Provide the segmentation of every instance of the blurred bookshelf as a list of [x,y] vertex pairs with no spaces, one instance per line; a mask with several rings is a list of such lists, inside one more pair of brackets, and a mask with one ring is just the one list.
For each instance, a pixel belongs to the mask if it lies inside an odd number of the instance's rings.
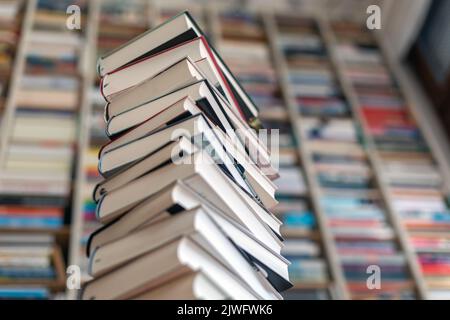
[[[65,268],[69,243],[72,194],[75,184],[73,169],[79,147],[76,128],[81,116],[79,109],[81,94],[80,88],[83,81],[81,65],[84,54],[83,31],[71,32],[65,27],[67,1],[21,1],[25,8],[9,90],[6,98],[2,129],[1,174],[1,214],[2,256],[6,260],[2,266],[1,289],[7,295],[14,291],[20,297],[32,297],[47,298],[65,289]],[[84,2],[78,1],[81,10],[82,22],[87,9]]]
[[[19,255],[16,264],[0,264],[0,295],[23,294],[19,297],[48,298],[76,298],[77,293],[65,288],[66,266],[75,264],[81,267],[84,281],[88,280],[85,247],[88,235],[99,227],[94,218],[93,188],[100,178],[97,168],[97,151],[105,142],[103,106],[96,69],[97,57],[183,10],[189,10],[205,30],[219,52],[259,108],[264,128],[279,129],[279,160],[281,178],[276,181],[278,205],[274,212],[284,223],[283,232],[286,242],[283,254],[291,261],[290,274],[294,287],[283,295],[288,299],[422,299],[450,297],[450,216],[446,175],[441,173],[450,162],[436,149],[440,146],[433,141],[421,115],[379,35],[354,22],[336,21],[320,14],[295,14],[281,6],[272,12],[248,3],[238,6],[231,2],[133,0],[128,2],[114,0],[68,1],[0,1],[0,82],[1,86],[0,213],[0,256],[10,257],[16,248]],[[82,30],[66,30],[66,9],[69,4],[78,4],[82,9]],[[366,285],[368,265],[380,265],[382,272],[382,290],[369,290]]]

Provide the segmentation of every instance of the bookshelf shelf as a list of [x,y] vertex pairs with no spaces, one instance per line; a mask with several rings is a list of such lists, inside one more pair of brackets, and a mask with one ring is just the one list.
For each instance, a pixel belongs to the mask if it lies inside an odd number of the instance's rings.
[[[221,49],[226,49],[229,53],[231,49],[230,45],[234,42],[239,43],[240,39],[247,42],[245,33],[238,36],[232,29],[228,29],[223,33],[220,16],[224,14],[226,19],[233,19],[233,11],[226,7],[216,7],[208,8],[212,12],[209,16],[212,23],[211,27],[213,37],[213,41],[220,52]],[[271,28],[267,26],[267,19],[271,19],[262,14],[257,14],[248,18],[260,24],[262,31],[257,38],[248,38],[248,43],[257,45],[264,43],[269,54],[275,72],[275,76],[279,85],[278,92],[283,105],[286,105],[285,97],[282,93],[283,89],[283,84],[278,75],[279,63],[272,49],[272,44],[273,36]],[[295,240],[300,239],[308,241],[315,241],[319,243],[323,240],[322,230],[320,226],[320,219],[317,219],[319,224],[318,229],[312,230],[301,230],[293,228],[289,229],[284,229],[283,234],[287,239]],[[288,123],[295,133],[296,121],[290,121],[291,117],[288,109],[277,107],[277,113],[269,112],[265,113],[265,108],[261,109],[261,119],[280,123]],[[303,287],[301,284],[292,290],[327,289],[334,286],[333,281],[323,283],[308,283]],[[298,166],[304,167],[303,160],[298,151],[303,149],[295,147],[289,150],[279,150],[292,154],[296,159]],[[311,199],[311,193],[315,191],[311,188],[296,195],[304,199]],[[323,252],[327,252],[327,246],[320,244]],[[282,209],[280,213],[276,212],[277,216],[282,217]],[[294,139],[301,142],[295,135]],[[329,260],[326,256],[324,260]],[[328,263],[326,267],[331,267]],[[299,283],[295,281],[295,286]],[[314,204],[312,209],[315,211]],[[277,91],[274,92],[276,97]],[[225,42],[221,39],[225,38]],[[250,88],[250,96],[252,94]],[[239,79],[239,72],[237,76]]]
[[[71,221],[71,216],[64,217],[66,213],[72,213],[68,208],[72,191],[77,189],[77,180],[71,178],[71,168],[75,161],[78,144],[74,129],[79,116],[78,110],[79,86],[83,81],[83,71],[81,67],[84,51],[82,45],[73,50],[76,40],[78,45],[83,43],[83,34],[75,30],[72,34],[63,26],[43,20],[41,2],[34,0],[24,1],[26,6],[10,85],[5,108],[0,146],[0,174],[12,180],[18,179],[17,186],[23,178],[10,168],[12,150],[16,150],[16,157],[21,156],[21,161],[28,163],[23,172],[36,177],[32,191],[26,183],[23,189],[5,189],[6,198],[11,197],[18,211],[37,210],[41,224],[46,222],[60,225],[61,221]],[[33,243],[38,249],[53,245],[52,255],[47,257],[51,263],[48,267],[39,267],[44,271],[51,268],[56,275],[56,280],[41,279],[28,275],[24,278],[9,280],[2,279],[2,284],[26,286],[30,285],[49,289],[53,293],[59,293],[65,290],[65,267],[72,226],[63,225],[57,228],[1,228],[0,233],[8,239],[14,239],[20,235],[24,239],[32,242],[36,240],[44,242]],[[41,49],[47,45],[54,46],[56,52],[65,51],[68,62],[72,53],[77,56],[65,65],[65,70],[50,67],[37,70],[36,66],[41,60],[52,61],[47,65],[58,66],[59,58],[58,53],[50,57],[48,51]],[[50,154],[58,159],[61,170],[57,174],[55,169],[40,169]],[[40,134],[46,130],[53,130],[63,121],[67,124],[66,139],[49,133]],[[26,123],[33,123],[34,134],[16,135],[22,131],[17,128],[20,119],[25,119]],[[64,18],[66,13],[53,6],[47,13]],[[70,87],[48,85],[54,81],[61,79]],[[22,155],[28,152],[37,159],[34,163]],[[41,124],[39,120],[44,114],[47,118]],[[30,96],[37,95],[34,99],[28,99],[27,89]],[[63,181],[56,188],[52,183]],[[57,104],[52,105],[51,101],[59,100]],[[40,90],[48,90],[44,96]],[[46,215],[42,219],[39,212]],[[51,100],[58,95],[60,99]],[[36,151],[43,151],[43,156]],[[17,201],[22,196],[23,202]],[[50,183],[45,182],[48,177]],[[18,244],[24,246],[26,242]],[[48,122],[47,126],[42,124]]]
[[68,243],[69,241],[71,227],[67,225],[66,225],[60,228],[51,229],[45,228],[0,228],[0,234],[6,234],[23,233],[28,234],[26,233],[33,234],[49,234],[53,235],[56,239],[58,243]]
[[323,19],[318,19],[321,30],[324,36],[327,40],[326,42],[340,83],[351,107],[355,121],[362,129],[364,142],[369,161],[375,173],[375,179],[384,203],[387,214],[398,238],[400,248],[406,257],[408,266],[415,284],[417,294],[419,298],[425,298],[425,292],[423,280],[421,276],[417,262],[413,255],[404,230],[401,223],[398,218],[393,209],[388,187],[383,179],[382,172],[382,168],[377,154],[375,150],[374,142],[368,132],[367,124],[362,116],[356,95],[349,81],[344,75],[343,66],[337,55],[335,48],[337,41],[330,26],[331,22]]
[[367,125],[361,113],[356,95],[350,83],[344,73],[342,64],[338,58],[337,53],[335,49],[337,41],[328,21],[320,20],[323,32],[328,39],[329,48],[333,62],[336,68],[338,77],[352,109],[355,121],[362,128],[364,141],[366,145],[366,151],[374,171],[377,184],[383,199],[386,206],[386,210],[399,240],[401,249],[406,256],[409,268],[415,283],[419,298],[425,298],[425,293],[423,280],[420,274],[416,260],[409,245],[406,235],[398,216],[394,211],[387,184],[384,181],[382,175],[382,168],[376,151],[374,142],[369,134]]
[[13,286],[35,286],[44,287],[48,288],[51,292],[56,293],[64,291],[66,283],[65,282],[65,269],[63,257],[61,248],[58,246],[54,246],[52,256],[52,263],[54,266],[56,278],[54,279],[35,279],[31,280],[27,279],[18,279],[14,280],[4,279],[0,279],[0,285]]
[[[404,62],[396,63],[394,61],[393,55],[389,47],[385,42],[380,33],[374,32],[374,36],[377,42],[389,69],[397,81],[400,90],[403,94],[408,106],[408,109],[415,121],[418,123],[426,141],[430,148],[432,153],[435,158],[441,172],[444,177],[443,182],[443,189],[445,193],[450,194],[450,162],[448,158],[449,150],[446,139],[441,136],[442,132],[438,129],[439,125],[435,123],[435,115],[430,112],[431,108],[427,108],[431,103],[423,96],[423,92],[416,82],[414,84],[414,77],[411,73],[411,70],[406,66]],[[430,118],[433,118],[431,122]]]
[[303,143],[306,141],[301,124],[301,116],[293,101],[288,79],[288,67],[283,55],[276,42],[278,35],[278,29],[277,24],[273,15],[265,14],[266,29],[270,36],[270,42],[272,50],[277,67],[283,95],[293,127],[294,134],[301,143],[297,149],[303,167],[305,172],[305,177],[309,187],[309,191],[314,210],[316,214],[321,237],[332,279],[332,282],[337,299],[348,299],[349,297],[345,283],[345,279],[339,263],[335,245],[332,239],[332,236],[328,226],[327,218],[320,203],[321,192],[316,179],[313,174],[312,165],[307,144]]
[[[371,149],[373,159],[378,169],[377,175],[390,211],[392,220],[401,244],[407,257],[418,293],[419,298],[426,299],[448,296],[448,285],[444,284],[440,285],[436,282],[432,271],[427,271],[423,268],[433,268],[433,263],[423,259],[423,252],[434,252],[432,248],[415,248],[414,240],[423,237],[443,242],[448,237],[439,232],[440,227],[437,221],[427,220],[429,224],[423,228],[428,231],[418,234],[405,223],[403,216],[412,210],[421,212],[421,207],[417,207],[420,201],[424,201],[431,196],[434,202],[441,207],[435,210],[444,216],[448,215],[448,207],[445,203],[445,197],[448,186],[448,181],[441,150],[436,150],[436,144],[437,140],[433,138],[428,126],[423,124],[425,117],[418,117],[418,110],[411,98],[411,94],[402,83],[406,79],[397,77],[398,69],[392,62],[387,49],[383,44],[380,36],[374,31],[372,35],[376,47],[379,51],[382,62],[388,71],[390,76],[404,102],[404,106],[401,110],[412,118],[412,122],[418,133],[418,141],[424,141],[425,148],[417,151],[395,151],[396,156],[401,159],[413,159],[419,155],[424,156],[430,155],[433,163],[429,165],[440,177],[444,177],[438,186],[427,190],[414,183],[407,184],[406,191],[410,196],[409,201],[417,204],[412,208],[410,203],[406,209],[398,206],[398,188],[389,177],[389,173],[383,169],[386,153],[381,147],[377,146],[374,136],[370,131],[369,125],[360,112],[361,122]],[[349,94],[353,96],[354,103],[358,110],[362,110],[364,106],[360,103],[353,86],[349,86]],[[439,273],[438,278],[443,276],[442,281],[445,283],[445,276]],[[414,173],[409,171],[406,175],[410,176]]]

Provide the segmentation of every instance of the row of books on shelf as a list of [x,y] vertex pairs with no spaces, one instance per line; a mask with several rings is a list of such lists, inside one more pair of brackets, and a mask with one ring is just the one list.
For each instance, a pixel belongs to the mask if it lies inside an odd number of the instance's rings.
[[79,97],[79,80],[77,76],[77,65],[80,54],[81,35],[77,33],[69,33],[64,29],[56,30],[52,17],[64,16],[66,11],[60,11],[59,3],[53,5],[46,1],[38,1],[28,43],[25,47],[25,64],[24,73],[20,75],[15,102],[16,106],[6,152],[5,166],[2,171],[1,193],[5,206],[3,213],[10,215],[2,219],[2,225],[12,227],[32,227],[57,228],[62,226],[65,208],[68,204],[72,187],[71,180],[73,159],[75,155],[77,112]]
[[[288,93],[295,102],[298,114],[312,116],[321,114],[328,103],[327,98],[332,80],[326,63],[319,63],[319,59],[323,56],[324,48],[320,38],[308,20],[293,19],[288,16],[281,16],[276,18],[277,36],[276,49],[280,51],[286,64],[288,72],[286,76],[289,83]],[[306,231],[310,238],[294,237],[286,247],[286,254],[292,262],[293,278],[298,280],[299,286],[311,284],[325,289],[327,285],[331,286],[331,280],[326,260],[319,240],[320,234],[315,216],[311,210],[311,205],[303,198],[301,202],[295,203],[298,211],[287,211],[283,216],[286,224],[285,229],[288,234],[301,234]],[[304,119],[294,119],[292,125],[297,126],[300,136],[304,137],[322,136],[320,127],[325,128],[326,124],[320,118],[306,118]],[[330,298],[328,290],[316,290],[319,299]],[[301,121],[305,126],[299,126],[297,121]],[[300,141],[303,147],[306,141]],[[294,292],[292,298],[298,298]]]
[[290,92],[297,103],[298,110],[304,117],[343,116],[348,113],[348,106],[342,97],[333,72],[333,67],[331,62],[326,56],[326,49],[315,24],[313,20],[306,19],[300,20],[287,17],[283,17],[278,19],[283,22],[278,25],[279,34],[277,44],[285,57],[286,63],[289,69],[288,78],[290,85]]
[[[298,126],[302,132],[312,163],[312,172],[320,187],[320,206],[327,218],[328,229],[330,228],[351,298],[357,299],[382,298],[413,298],[415,294],[406,260],[378,192],[371,166],[363,146],[360,142],[359,129],[341,89],[335,72],[333,62],[322,39],[321,31],[314,21],[306,20],[297,22],[284,19],[279,21],[280,43],[278,44],[288,66],[288,77],[290,93],[297,102],[301,117]],[[383,270],[384,282],[383,289],[376,292],[371,291],[366,287],[367,267],[375,263]]]
[[50,290],[43,284],[62,287],[65,281],[61,280],[64,264],[60,249],[52,235],[41,233],[27,233],[7,232],[0,234],[0,299],[47,299],[51,297]]
[[[356,30],[350,26],[337,25],[339,41],[338,47],[339,55],[345,66],[345,73],[350,81],[355,92],[369,133],[373,139],[381,160],[383,172],[389,188],[395,213],[400,217],[409,233],[409,243],[416,253],[427,288],[427,292],[430,298],[448,298],[450,293],[449,237],[445,234],[449,229],[450,213],[448,204],[442,191],[442,175],[412,114],[409,103],[401,93],[401,89],[389,70],[388,63],[382,51],[377,45],[372,35],[362,29]],[[347,33],[348,28],[353,31]]]
[[9,87],[9,83],[17,49],[16,45],[20,36],[22,17],[23,19],[24,5],[24,1],[18,0],[13,1],[3,1],[0,5],[0,121],[4,111],[5,101]]
[[[308,299],[331,299],[329,290],[332,286],[332,281],[330,277],[327,262],[322,248],[321,235],[315,214],[311,207],[310,196],[302,168],[297,166],[284,169],[280,169],[281,182],[284,173],[287,178],[280,191],[281,197],[286,203],[281,202],[280,207],[287,206],[281,217],[284,224],[284,231],[289,237],[283,252],[291,262],[290,271],[291,279],[298,288],[290,292],[288,298],[293,299],[303,298]],[[293,85],[288,93],[298,92],[308,88],[307,74],[310,74],[308,68],[303,68],[308,62],[302,65],[295,58],[299,48],[303,45],[311,49],[317,45],[317,38],[312,37],[303,39],[297,38],[293,31],[303,27],[298,25],[287,16],[275,18],[280,34],[275,45],[279,47],[287,60],[289,65],[289,80]],[[283,135],[294,135],[294,130],[292,126],[297,126],[296,119],[291,119],[291,128],[285,131],[281,125],[273,126],[280,129],[280,147],[296,147],[304,141],[298,141],[294,138],[287,140]],[[283,144],[283,140],[288,142]]]
[[[5,154],[5,160],[0,179],[0,228],[5,230],[2,234],[1,271],[0,298],[35,298],[46,299],[52,297],[54,292],[64,290],[64,256],[61,251],[67,244],[68,236],[64,228],[68,224],[72,190],[73,163],[76,156],[78,111],[80,99],[80,87],[79,66],[83,45],[83,34],[76,31],[70,32],[65,25],[67,17],[66,10],[71,1],[52,1],[38,0],[35,8],[26,8],[33,10],[30,29],[22,32],[27,32],[27,43],[22,43],[24,55],[16,58],[24,60],[23,74],[17,74],[16,90],[12,92],[14,106]],[[85,21],[86,3],[78,0],[77,4],[82,8],[82,21]],[[56,234],[61,234],[65,238],[62,244]],[[20,25],[20,18],[10,25]],[[29,5],[26,1],[19,1],[24,5]],[[7,1],[2,6],[13,2]]]
[[[308,203],[308,192],[307,187],[298,156],[297,144],[282,94],[277,74],[274,65],[271,47],[262,18],[257,14],[237,12],[231,10],[221,14],[220,19],[221,36],[218,45],[223,57],[235,74],[252,99],[260,107],[260,118],[264,128],[269,129],[270,135],[267,139],[270,146],[275,146],[278,153],[279,173],[280,177],[275,181],[277,187],[276,196],[279,203],[273,210],[283,223],[282,234],[286,239],[282,252],[291,263],[289,267],[289,275],[294,287],[283,294],[286,299],[330,299],[328,288],[330,284],[327,264],[322,252],[319,233],[315,219],[315,215]],[[270,129],[277,130],[276,135]],[[238,33],[237,28],[244,31]]]

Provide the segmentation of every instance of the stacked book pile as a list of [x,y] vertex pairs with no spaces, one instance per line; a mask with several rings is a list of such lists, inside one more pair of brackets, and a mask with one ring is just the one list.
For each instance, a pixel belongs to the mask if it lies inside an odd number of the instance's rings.
[[210,46],[199,27],[187,12],[183,12],[154,29],[139,36],[101,58],[98,65],[102,94],[107,102],[105,113],[107,122],[106,131],[111,141],[102,147],[99,156],[99,171],[105,179],[99,183],[94,191],[94,199],[97,203],[96,217],[104,226],[92,234],[88,242],[89,272],[94,278],[83,287],[82,299],[189,299],[194,298],[281,299],[279,292],[290,287],[288,272],[289,262],[280,255],[283,244],[280,230],[281,222],[268,210],[276,205],[274,180],[278,175],[270,162],[270,153],[249,126],[258,124],[258,110],[217,53]]
[[22,0],[12,0],[10,1],[2,1],[0,4],[0,120],[1,122],[7,92],[12,69],[14,62],[16,47],[19,38],[21,27],[24,3]]
[[383,170],[392,195],[394,210],[402,217],[404,224],[409,231],[411,244],[416,251],[428,288],[429,298],[450,298],[450,237],[447,233],[450,229],[450,211],[443,192],[442,175],[428,148],[427,144],[409,110],[408,103],[403,96],[394,78],[390,73],[382,53],[371,35],[358,26],[348,26],[340,31],[342,40],[338,48],[345,63],[345,72],[354,87],[367,127],[368,133],[372,136],[383,164]]
[[[313,21],[306,20],[299,22],[300,27],[289,35],[293,43],[285,41],[280,44],[289,68],[290,92],[299,104],[300,112],[299,126],[305,139],[303,143],[312,162],[312,170],[319,186],[320,206],[325,215],[332,234],[351,298],[356,299],[411,297],[413,293],[406,260],[398,245],[396,236],[385,211],[384,205],[373,180],[373,173],[365,151],[359,140],[358,131],[351,113],[341,91],[333,66],[321,36],[321,31]],[[381,290],[370,290],[367,286],[367,267],[373,264],[379,265],[383,270],[383,285]],[[329,108],[330,103],[339,107]],[[321,102],[311,105],[310,101]]]
[[[108,140],[105,133],[104,110],[104,100],[100,92],[100,78],[96,78],[92,86],[90,94],[90,109],[88,119],[89,128],[88,147],[84,152],[84,179],[82,187],[83,217],[81,243],[79,255],[79,264],[83,273],[83,279],[89,278],[87,274],[88,264],[86,257],[86,245],[90,234],[96,230],[100,225],[95,218],[95,212],[96,204],[91,197],[96,184],[102,180],[97,168],[98,166],[98,154],[101,146],[105,144]],[[149,10],[147,1],[137,0],[124,2],[112,0],[104,0],[100,2],[97,37],[96,41],[97,55],[102,56],[115,48],[120,46],[148,29],[150,20],[148,17]]]
[[[294,284],[294,290],[288,291],[287,297],[293,299],[330,299],[327,288],[332,285],[324,255],[315,213],[312,209],[308,188],[298,158],[286,155],[296,154],[298,143],[292,135],[292,130],[289,125],[285,130],[281,120],[277,123],[272,121],[274,128],[280,128],[280,176],[277,193],[280,203],[277,208],[283,222],[283,233],[287,238],[283,252],[286,257],[291,261],[290,276]],[[305,21],[291,16],[277,16],[276,21],[279,43],[275,44],[292,63],[295,54],[301,54],[304,42],[299,36]],[[300,71],[290,64],[289,68],[293,73]],[[282,137],[288,134],[289,139]]]

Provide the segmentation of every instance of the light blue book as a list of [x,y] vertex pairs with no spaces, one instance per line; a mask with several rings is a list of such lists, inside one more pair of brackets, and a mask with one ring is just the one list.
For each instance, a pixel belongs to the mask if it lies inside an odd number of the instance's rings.
[[50,294],[47,288],[35,287],[0,287],[0,299],[49,299]]
[[17,216],[19,217],[5,216],[0,216],[0,227],[23,228],[58,228],[63,225],[63,221],[61,217],[25,217]]
[[302,226],[313,227],[315,224],[315,220],[314,215],[310,212],[303,212],[293,211],[291,212],[287,212],[283,214],[283,221],[286,227],[297,227]]

